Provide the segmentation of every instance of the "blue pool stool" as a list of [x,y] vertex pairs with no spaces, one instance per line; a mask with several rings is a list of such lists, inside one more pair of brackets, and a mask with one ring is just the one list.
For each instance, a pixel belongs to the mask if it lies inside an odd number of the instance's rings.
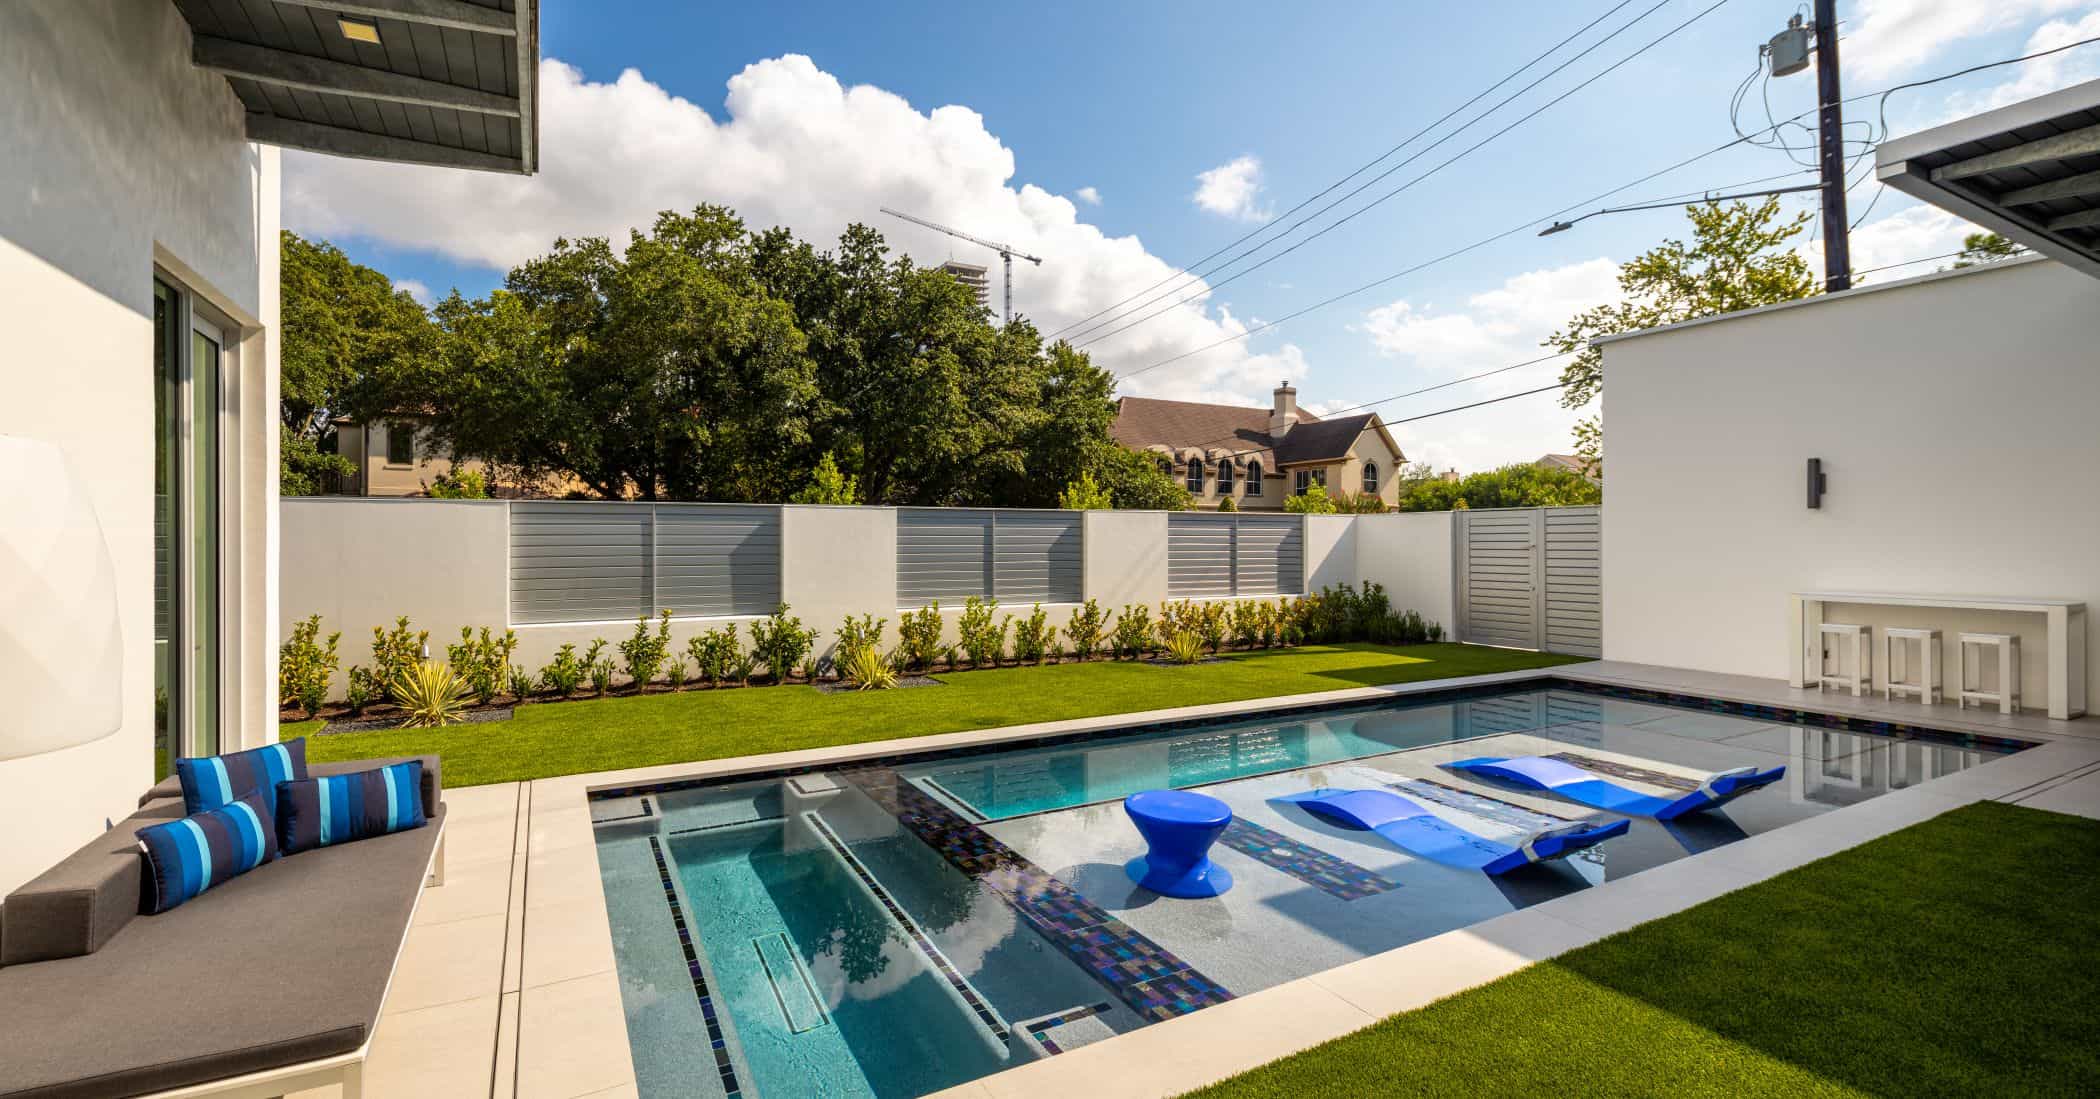
[[1124,800],[1124,809],[1148,845],[1148,853],[1125,864],[1126,873],[1140,885],[1162,895],[1178,898],[1204,898],[1222,895],[1234,885],[1230,871],[1207,858],[1208,850],[1234,818],[1230,807],[1214,797],[1188,791],[1152,790],[1133,794]]

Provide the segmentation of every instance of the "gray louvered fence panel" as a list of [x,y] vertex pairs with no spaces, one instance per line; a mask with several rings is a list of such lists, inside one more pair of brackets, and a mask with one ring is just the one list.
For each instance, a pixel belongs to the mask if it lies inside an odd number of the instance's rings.
[[1235,557],[1235,595],[1246,596],[1278,594],[1292,595],[1304,593],[1304,520],[1298,516],[1269,516],[1241,515],[1237,518]]
[[984,510],[936,509],[900,509],[897,516],[897,599],[900,607],[920,607],[937,600],[958,604],[971,595],[984,596],[992,594],[992,512]]
[[671,610],[677,616],[771,614],[781,601],[781,508],[763,505],[655,504],[656,608]]
[[1601,657],[1601,509],[1594,507],[1544,508],[1544,571],[1545,603],[1544,648],[1552,652]]
[[1018,605],[1040,602],[1080,602],[1083,598],[1082,513],[1071,512],[998,511],[994,517],[994,554],[993,569],[996,597],[1003,603]]
[[1538,509],[1462,511],[1458,516],[1459,538],[1465,559],[1460,586],[1461,639],[1469,642],[1532,649],[1541,648],[1537,585],[1539,568]]
[[1168,595],[1178,598],[1219,598],[1232,596],[1235,591],[1234,574],[1236,517],[1231,515],[1177,514],[1168,515]]
[[651,612],[651,547],[652,513],[648,505],[619,502],[515,502],[510,507],[511,622],[521,624],[628,619]]

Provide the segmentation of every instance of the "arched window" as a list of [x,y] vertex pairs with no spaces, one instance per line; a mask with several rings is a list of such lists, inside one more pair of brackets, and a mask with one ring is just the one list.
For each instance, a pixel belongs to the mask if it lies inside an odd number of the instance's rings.
[[1171,477],[1173,472],[1173,463],[1170,458],[1163,456],[1158,459],[1159,470],[1164,474]]
[[1191,459],[1188,463],[1187,468],[1186,487],[1190,493],[1198,495],[1203,494],[1204,472],[1204,463],[1199,459]]
[[1379,491],[1378,466],[1372,462],[1366,462],[1363,467],[1363,478],[1362,485],[1364,493],[1375,494]]
[[1229,496],[1233,490],[1234,472],[1230,458],[1217,461],[1216,484],[1217,494],[1221,496]]
[[1245,496],[1256,497],[1263,495],[1263,468],[1259,460],[1250,460],[1247,468],[1245,482]]

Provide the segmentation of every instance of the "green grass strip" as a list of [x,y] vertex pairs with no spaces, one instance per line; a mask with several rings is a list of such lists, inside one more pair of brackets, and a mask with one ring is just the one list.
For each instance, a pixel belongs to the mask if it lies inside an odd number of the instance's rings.
[[[511,721],[444,728],[335,734],[310,738],[307,755],[316,762],[434,753],[442,755],[444,783],[453,787],[794,750],[1012,725],[1545,667],[1574,662],[1568,657],[1446,643],[1401,647],[1352,644],[1234,654],[1219,662],[1184,666],[1099,661],[942,674],[943,686],[886,691],[825,693],[806,686],[754,687],[522,706]],[[318,731],[318,722],[282,725],[285,739]]]
[[2100,977],[2100,821],[1981,802],[1607,939],[1192,1094],[1208,1099],[1320,1096],[2091,1095],[2100,1084]]

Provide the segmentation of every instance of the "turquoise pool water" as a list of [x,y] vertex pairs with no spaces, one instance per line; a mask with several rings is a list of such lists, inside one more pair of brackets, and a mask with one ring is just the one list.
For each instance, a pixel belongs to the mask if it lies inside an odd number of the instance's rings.
[[[826,772],[762,776],[724,784],[625,791],[593,799],[598,853],[638,1081],[643,1096],[915,1096],[941,1090],[1652,867],[1986,761],[2006,745],[1940,742],[1609,698],[1574,690],[1525,688],[1499,694],[1129,730],[990,753],[869,761]],[[1320,786],[1395,789],[1457,827],[1506,842],[1567,821],[1616,819],[1539,793],[1504,789],[1442,765],[1485,753],[1554,755],[1665,792],[1727,767],[1785,765],[1788,778],[1712,812],[1664,824],[1637,818],[1626,834],[1567,859],[1492,877],[1415,858],[1372,833],[1346,831],[1305,814],[1287,796]],[[1239,883],[1221,898],[1173,901],[1141,890],[1122,867],[1144,849],[1119,802],[1142,788],[1199,788],[1230,806],[1236,820],[1212,853]]]

